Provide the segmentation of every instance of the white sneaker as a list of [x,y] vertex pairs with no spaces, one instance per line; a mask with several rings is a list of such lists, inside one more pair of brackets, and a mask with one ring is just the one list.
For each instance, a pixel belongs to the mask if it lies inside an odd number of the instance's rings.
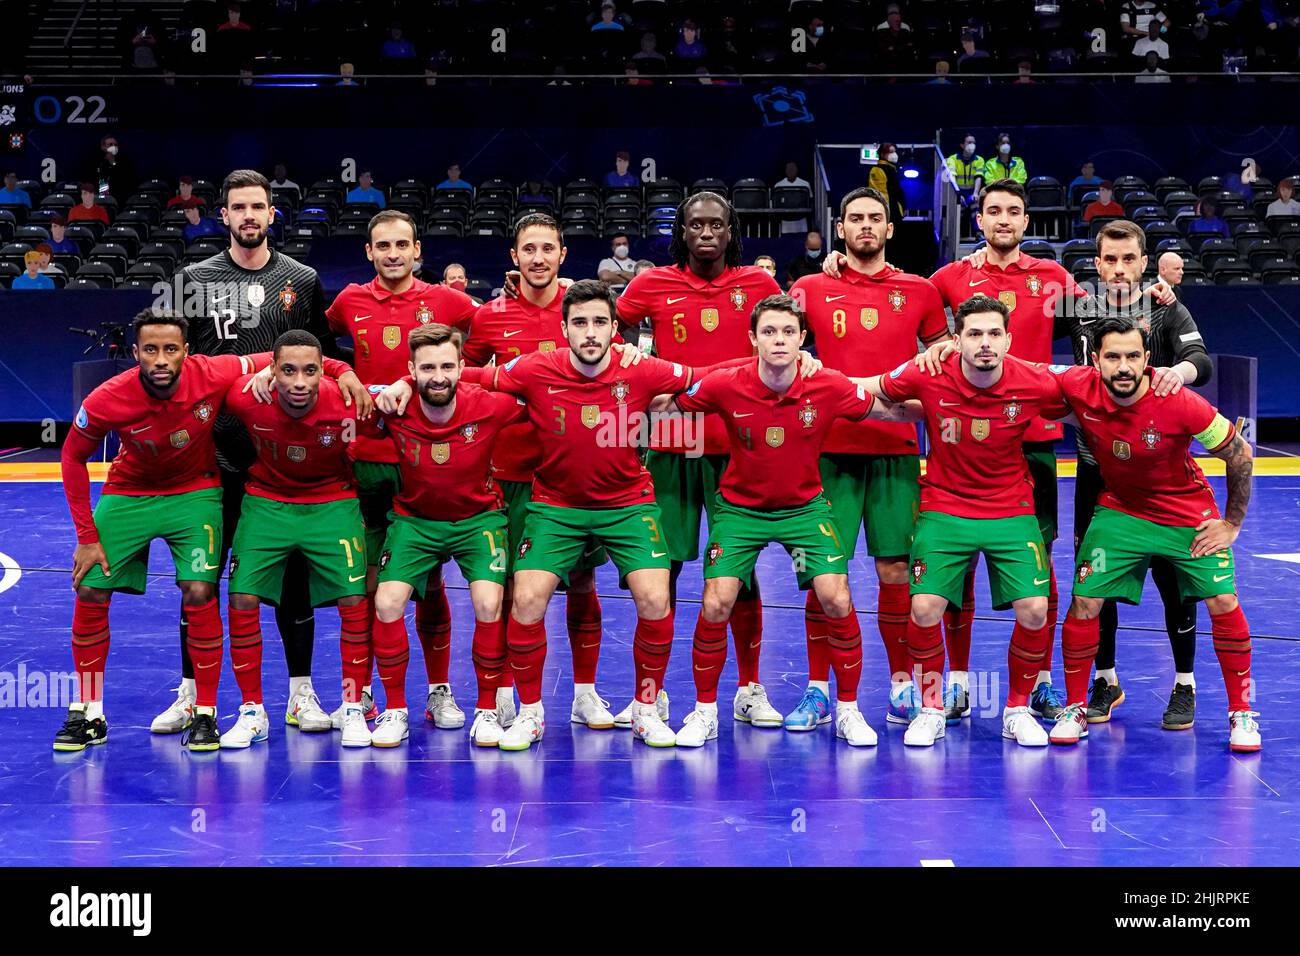
[[919,713],[910,723],[904,735],[904,744],[908,746],[933,746],[936,740],[945,736],[946,724],[944,709],[936,708],[922,707]]
[[240,708],[238,722],[221,736],[221,749],[246,749],[254,742],[263,742],[269,738],[269,721],[263,705],[247,702]]
[[509,728],[517,716],[517,711],[513,687],[497,688],[496,695],[496,718],[501,728]]
[[759,683],[751,682],[747,686],[738,688],[733,701],[733,714],[735,720],[749,723],[753,726],[765,728],[778,728],[783,726],[784,716],[770,704],[764,686]]
[[183,683],[176,689],[177,697],[169,707],[153,719],[150,728],[152,734],[172,734],[179,733],[189,726],[194,716],[195,697],[189,695]]
[[456,703],[449,684],[434,684],[428,695],[425,714],[426,719],[436,727],[442,729],[457,729],[464,726],[466,719],[464,712]]
[[716,709],[710,710],[703,710],[698,707],[686,716],[682,728],[676,733],[676,745],[686,747],[701,747],[706,741],[716,739],[718,735],[718,718]]
[[504,730],[500,722],[500,710],[476,709],[474,719],[469,734],[472,743],[480,747],[498,747],[504,735]]
[[509,729],[502,735],[498,745],[500,749],[510,751],[527,751],[534,742],[540,742],[543,737],[545,724],[543,711],[521,711]]
[[1230,750],[1234,752],[1255,752],[1261,750],[1262,744],[1258,724],[1255,718],[1259,716],[1258,712],[1244,711],[1230,712]]
[[286,724],[298,727],[300,731],[314,733],[331,731],[333,725],[330,717],[323,709],[320,701],[311,685],[303,683],[289,702],[285,717]]
[[398,746],[409,737],[409,716],[406,708],[399,709],[386,709],[377,719],[375,729],[370,736],[370,742],[372,746],[382,748],[393,748]]
[[1047,746],[1049,738],[1047,733],[1038,722],[1027,706],[1004,708],[1002,733],[1005,738],[1014,739],[1021,745],[1034,747]]
[[847,741],[850,746],[859,747],[877,746],[877,733],[870,727],[861,711],[856,707],[837,707],[836,714],[836,736]]
[[359,703],[345,703],[344,708],[342,728],[342,747],[370,747],[373,738],[364,718],[364,711]]
[[611,729],[615,726],[615,719],[608,709],[609,703],[593,692],[586,692],[574,698],[571,713],[571,722],[575,723],[584,724],[590,729],[602,730]]
[[676,743],[676,734],[659,718],[655,705],[639,704],[634,708],[631,729],[634,735],[651,747],[673,747]]
[[1077,744],[1080,740],[1088,736],[1088,727],[1085,704],[1068,704],[1055,721],[1049,735],[1050,744],[1066,746]]
[[[360,704],[363,710],[363,714],[367,720],[376,719],[377,715],[374,699],[370,690],[363,689]],[[341,704],[336,710],[330,713],[331,726],[333,730],[341,730],[343,725],[343,715],[345,704]]]
[[[634,698],[627,706],[614,717],[614,726],[619,729],[631,729],[633,710],[637,702]],[[667,723],[669,719],[669,697],[666,691],[661,689],[656,700],[656,708],[658,716],[663,722]]]

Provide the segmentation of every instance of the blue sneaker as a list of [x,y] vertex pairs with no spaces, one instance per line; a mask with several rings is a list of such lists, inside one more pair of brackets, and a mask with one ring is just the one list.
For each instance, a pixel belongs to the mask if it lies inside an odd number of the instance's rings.
[[914,683],[909,683],[896,693],[891,690],[886,716],[887,722],[899,724],[909,724],[919,715],[921,708],[921,697]]
[[945,690],[944,697],[945,721],[947,725],[959,724],[963,718],[971,716],[971,708],[969,696],[966,688],[960,683],[950,683]]
[[1050,721],[1055,721],[1064,711],[1066,702],[1063,696],[1051,683],[1041,682],[1035,687],[1031,696],[1029,707],[1030,713],[1037,717]]
[[826,695],[819,688],[808,686],[795,710],[786,715],[783,722],[784,728],[788,731],[801,732],[814,730],[819,724],[828,723],[832,718],[830,703]]

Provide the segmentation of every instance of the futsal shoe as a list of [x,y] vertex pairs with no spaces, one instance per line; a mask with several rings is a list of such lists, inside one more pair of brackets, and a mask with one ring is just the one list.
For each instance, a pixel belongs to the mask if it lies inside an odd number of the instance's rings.
[[269,736],[269,722],[263,704],[247,702],[240,709],[238,720],[234,727],[221,735],[220,742],[221,749],[248,749],[252,743],[266,741]]
[[365,719],[365,712],[360,703],[348,703],[344,702],[343,709],[342,737],[341,744],[345,747],[369,747],[372,743],[372,736]]
[[814,730],[818,725],[831,722],[832,718],[829,700],[819,688],[808,686],[794,711],[786,715],[783,722],[785,729],[792,732],[805,732]]
[[542,741],[545,724],[543,711],[539,703],[536,710],[521,710],[510,728],[503,733],[498,745],[500,749],[508,751],[527,751],[533,743]]
[[382,748],[396,748],[409,737],[409,716],[406,707],[398,709],[386,709],[377,720],[375,730],[370,736],[370,743],[373,747]]
[[638,703],[634,708],[631,730],[635,736],[651,747],[659,748],[674,747],[676,742],[676,735],[658,715],[655,705]]
[[784,716],[771,705],[764,687],[761,683],[751,682],[745,686],[738,687],[733,702],[733,715],[735,720],[749,723],[753,726],[763,728],[777,728],[783,725]]
[[1162,729],[1178,731],[1189,729],[1194,726],[1195,708],[1195,689],[1188,685],[1176,683],[1171,693],[1168,704],[1162,718]]
[[589,729],[598,730],[614,729],[615,724],[615,717],[608,709],[609,703],[593,692],[584,692],[574,698],[571,710],[571,722],[586,725]]
[[1005,738],[1013,739],[1022,746],[1035,747],[1047,746],[1049,739],[1047,733],[1038,722],[1031,710],[1026,706],[1004,708],[1002,733]]
[[1234,752],[1256,752],[1261,750],[1262,744],[1258,724],[1255,718],[1259,716],[1258,712],[1244,711],[1236,711],[1229,714],[1231,730],[1230,735],[1230,750]]
[[1031,696],[1029,706],[1029,712],[1035,717],[1044,719],[1048,721],[1055,721],[1065,709],[1065,701],[1063,696],[1049,681],[1043,681],[1036,685]]
[[300,731],[312,733],[329,732],[333,726],[330,716],[324,712],[319,699],[311,685],[304,682],[296,691],[289,703],[285,718],[287,724],[298,727]]
[[916,717],[911,721],[904,735],[904,742],[905,746],[926,747],[933,746],[935,741],[945,736],[946,721],[943,710],[937,708],[921,707]]
[[[369,721],[377,719],[378,713],[370,688],[363,688],[360,702],[364,712],[365,719]],[[342,730],[343,713],[345,705],[341,704],[336,710],[330,713],[331,726],[333,730]]]
[[194,715],[195,698],[187,691],[184,682],[176,689],[177,697],[169,707],[153,719],[150,728],[152,734],[172,734],[179,733],[189,726]]
[[1088,736],[1088,725],[1086,717],[1086,707],[1082,704],[1068,704],[1055,722],[1049,736],[1050,744],[1066,746],[1077,744],[1080,740]]
[[948,725],[959,724],[963,718],[969,717],[971,713],[971,705],[966,687],[958,682],[952,682],[946,689],[944,694],[945,718]]
[[854,747],[865,747],[876,746],[878,741],[876,732],[870,726],[856,705],[845,706],[841,704],[837,706],[836,715],[836,736]]
[[700,747],[707,741],[716,739],[718,735],[718,718],[716,708],[702,709],[699,705],[686,716],[682,728],[676,733],[676,746],[695,748]]
[[469,732],[470,740],[475,746],[497,748],[503,738],[505,731],[500,722],[499,710],[475,709],[474,719]]
[[501,687],[496,690],[496,717],[501,729],[509,728],[517,716],[517,710],[514,697],[514,687]]
[[433,685],[428,695],[425,714],[425,719],[436,727],[442,729],[458,729],[464,726],[466,719],[464,712],[456,703],[449,684],[441,683]]
[[[637,702],[635,699],[614,717],[614,726],[619,729],[631,729],[633,710]],[[656,707],[659,718],[666,723],[669,719],[669,697],[666,691],[661,689],[656,699]]]
[[53,740],[53,750],[64,752],[79,752],[89,746],[103,744],[107,739],[107,723],[103,716],[91,720],[86,717],[87,709],[85,703],[72,703],[69,708],[68,715],[64,724]]
[[188,750],[192,752],[210,752],[220,749],[220,734],[217,722],[215,707],[196,707],[193,720],[183,741]]
[[1120,705],[1126,699],[1120,684],[1111,685],[1103,678],[1095,678],[1091,688],[1087,711],[1087,720],[1090,724],[1109,722],[1114,708]]
[[913,682],[910,681],[895,690],[891,689],[886,716],[887,723],[906,724],[910,726],[920,713],[922,709],[920,695]]

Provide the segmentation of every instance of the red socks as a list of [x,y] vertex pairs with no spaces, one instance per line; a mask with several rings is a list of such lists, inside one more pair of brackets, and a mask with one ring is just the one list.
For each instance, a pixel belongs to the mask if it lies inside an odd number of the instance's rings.
[[385,691],[385,705],[387,709],[406,708],[407,704],[405,689],[405,682],[410,653],[409,642],[404,617],[400,617],[394,622],[384,622],[376,618],[373,623],[373,650],[379,675]]
[[831,660],[828,642],[829,628],[827,618],[814,590],[810,588],[806,593],[805,622],[809,677],[810,681],[826,682],[829,678]]
[[472,659],[477,681],[477,694],[476,709],[496,709],[496,690],[501,684],[502,677],[509,674],[509,666],[507,658],[506,621],[501,620],[493,622],[476,621],[472,642]]
[[510,617],[507,630],[508,659],[513,672],[521,704],[535,704],[541,702],[542,673],[547,651],[547,637],[544,619],[525,625]]
[[587,592],[576,592],[569,590],[566,595],[566,614],[568,634],[572,654],[574,683],[595,684],[602,632],[602,615],[598,595],[595,591]]
[[694,637],[692,659],[697,702],[706,703],[716,703],[721,671],[726,658],[727,622],[707,622],[701,613],[697,621]]
[[908,624],[910,616],[910,594],[908,584],[893,584],[881,582],[879,586],[878,609],[878,628],[885,647],[892,681],[905,680],[912,670],[912,660],[909,653]]
[[844,618],[828,618],[830,633],[828,642],[836,679],[838,701],[856,703],[858,687],[862,670],[862,650],[860,628],[856,613],[852,611]]
[[1251,646],[1249,627],[1240,605],[1233,610],[1222,614],[1211,614],[1213,644],[1223,675],[1227,692],[1229,712],[1252,709]]
[[260,609],[241,610],[233,607],[228,608],[232,668],[244,702],[262,704],[262,637],[260,625]]
[[1055,641],[1055,631],[1058,621],[1058,603],[1059,599],[1056,575],[1052,567],[1050,574],[1047,616],[1047,624],[1049,632],[1046,654],[1041,670],[1051,671]]
[[370,634],[371,607],[368,599],[357,604],[337,607],[341,624],[340,645],[343,680],[343,703],[358,703],[361,699],[362,687],[369,682],[371,671],[371,657]]
[[507,597],[503,600],[499,625],[500,630],[499,645],[502,649],[502,653],[507,655],[506,664],[500,670],[500,675],[496,683],[497,688],[514,687],[514,678],[513,669],[509,666],[507,646],[507,636],[513,603],[511,598]]
[[416,599],[415,621],[416,631],[422,647],[427,677],[430,684],[448,683],[451,639],[451,615],[444,585],[440,580],[435,590],[431,590],[423,599]]
[[1099,618],[1084,620],[1067,615],[1062,625],[1061,635],[1067,704],[1086,704],[1090,677],[1099,642]]
[[196,705],[203,707],[216,707],[223,648],[223,628],[219,613],[216,597],[202,605],[185,607],[184,611],[188,622],[186,645],[194,669],[196,693]]
[[950,669],[961,671],[969,671],[972,623],[974,612],[975,573],[973,569],[968,571],[964,580],[962,606],[959,611],[950,609],[944,612],[944,633]]
[[1048,623],[1038,630],[1029,630],[1017,622],[1014,627],[1008,653],[1009,689],[1006,701],[1006,707],[1017,707],[1026,706],[1048,653],[1053,630]]
[[738,672],[737,687],[759,682],[759,663],[762,639],[762,599],[755,595],[747,598],[743,597],[735,601],[729,621],[736,653]]
[[915,668],[920,668],[920,687],[923,707],[943,709],[943,692],[944,644],[941,626],[937,624],[926,627],[922,627],[909,617],[907,628],[909,654]]
[[653,621],[638,616],[633,649],[636,689],[636,700],[643,704],[654,704],[662,685],[671,650],[674,630],[674,617],[671,610],[665,618]]
[[105,664],[110,642],[109,625],[109,603],[100,604],[83,601],[79,598],[75,599],[72,629],[72,654],[75,671],[78,676],[81,703],[102,701]]

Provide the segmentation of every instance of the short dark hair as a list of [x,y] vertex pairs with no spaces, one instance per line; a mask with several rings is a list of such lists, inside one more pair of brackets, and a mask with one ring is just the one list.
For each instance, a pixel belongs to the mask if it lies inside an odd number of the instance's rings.
[[531,227],[542,227],[554,230],[562,248],[564,244],[563,233],[557,220],[551,215],[544,213],[530,213],[519,218],[515,225],[513,245],[517,245],[520,237],[525,230]]
[[461,353],[464,339],[463,334],[456,328],[437,323],[416,327],[408,334],[408,343],[413,361],[418,350],[423,347],[430,346],[437,346],[449,343],[455,347],[458,355]]
[[149,308],[141,311],[134,316],[132,324],[134,333],[137,339],[142,328],[148,326],[174,326],[181,330],[183,339],[188,340],[189,321],[180,311],[156,308]]
[[1027,209],[1027,193],[1024,186],[1015,180],[1008,178],[991,181],[983,187],[979,195],[979,212],[983,211],[988,194],[995,192],[1001,192],[1010,193],[1020,199]]
[[971,315],[980,313],[993,312],[998,314],[1003,318],[1004,329],[1009,329],[1010,311],[1008,307],[998,299],[983,295],[977,295],[968,299],[960,305],[954,313],[954,322],[955,332],[959,335],[963,332],[965,319]]
[[265,191],[268,205],[271,201],[271,189],[269,180],[260,172],[250,169],[237,169],[229,173],[223,181],[221,190],[223,206],[227,204],[230,190],[238,188],[259,187]]
[[1095,354],[1099,354],[1105,336],[1111,334],[1127,334],[1137,330],[1140,334],[1144,352],[1149,350],[1149,333],[1147,328],[1127,316],[1108,316],[1096,322],[1090,332],[1090,351]]
[[276,362],[282,349],[286,347],[310,347],[315,349],[323,355],[321,344],[317,337],[303,329],[290,329],[283,333],[274,341],[273,354]]
[[1096,238],[1096,243],[1099,255],[1103,238],[1122,242],[1132,238],[1138,242],[1139,252],[1145,256],[1146,251],[1144,230],[1134,222],[1129,220],[1118,219],[1103,225]]
[[572,306],[597,301],[605,302],[609,307],[611,319],[617,319],[617,299],[610,285],[604,281],[587,279],[578,281],[569,286],[562,299],[561,307],[563,319],[567,322]]
[[756,333],[759,316],[766,311],[774,311],[783,312],[794,316],[798,320],[800,332],[805,331],[807,327],[805,314],[794,297],[786,294],[774,294],[764,298],[755,305],[751,313],[751,331]]
[[846,216],[848,206],[854,201],[865,198],[878,202],[884,208],[886,224],[889,222],[889,202],[885,195],[878,190],[870,187],[859,187],[846,194],[842,199],[840,205],[840,216],[841,220]]
[[373,230],[378,226],[388,222],[399,221],[404,222],[410,226],[413,239],[418,239],[418,227],[413,217],[403,211],[391,209],[385,209],[374,215],[369,221],[367,227],[367,246],[372,242]]

